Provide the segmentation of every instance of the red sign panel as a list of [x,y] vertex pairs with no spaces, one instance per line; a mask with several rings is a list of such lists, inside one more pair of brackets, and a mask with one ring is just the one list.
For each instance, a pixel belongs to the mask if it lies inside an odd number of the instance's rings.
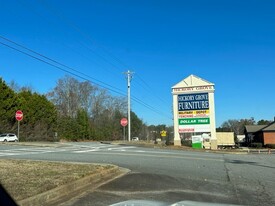
[[122,118],[120,122],[121,126],[125,127],[126,125],[127,127],[128,122],[127,118]]
[[21,110],[17,110],[19,111],[16,111],[15,117],[17,121],[21,121],[23,118],[23,112]]

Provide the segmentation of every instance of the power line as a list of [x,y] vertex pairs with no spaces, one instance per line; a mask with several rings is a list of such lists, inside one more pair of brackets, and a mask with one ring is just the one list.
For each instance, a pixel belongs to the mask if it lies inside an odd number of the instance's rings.
[[[15,42],[0,35],[0,39],[1,38],[11,43],[15,44],[15,45],[24,49],[35,54],[44,58],[55,63],[64,67],[80,74],[100,83],[105,85],[109,87],[111,87],[123,93],[123,91],[117,88],[102,81],[96,79],[75,69],[70,67],[55,60],[39,53],[26,47]],[[27,53],[21,52],[21,51],[14,48],[10,46],[7,47],[9,47],[27,55]],[[103,87],[102,85],[98,84],[99,85],[102,87]],[[30,56],[33,57],[35,56]],[[44,63],[46,63],[45,61]],[[65,71],[64,69],[63,71]]]
[[[51,13],[60,18],[64,22],[75,30],[83,36],[87,38],[88,36],[83,32],[74,24],[72,23],[63,16],[65,15],[60,14],[60,11],[58,15],[58,11],[54,10],[53,7],[46,3],[47,2],[40,1],[40,3],[41,3],[49,9],[50,9]],[[78,43],[105,62],[117,69],[120,70],[120,68],[103,56],[90,47],[79,41],[78,42]],[[49,21],[49,18],[44,18],[46,17],[42,16],[40,12],[36,12],[33,8],[30,8],[31,6],[25,2],[20,2],[21,4],[38,16],[42,17],[45,20],[49,23],[54,24],[58,25],[57,29],[60,26],[55,23],[57,22]],[[92,60],[80,53],[73,50],[75,52],[89,60]],[[101,67],[103,68],[94,58],[93,61]],[[112,70],[107,67],[104,67],[107,69],[114,74],[113,70]],[[64,46],[71,49],[72,51],[72,48],[67,45],[64,44]],[[94,40],[93,42],[92,40],[93,44],[95,44]]]
[[[56,16],[64,22],[74,30],[79,33],[85,38],[94,44],[97,48],[101,48],[105,54],[106,54],[114,60],[121,65],[126,68],[131,68],[127,65],[121,60],[114,55],[104,47],[101,45],[97,43],[97,41],[88,34],[84,32],[75,24],[63,15],[62,12],[54,7],[48,3],[42,0],[39,1],[47,8]],[[137,76],[143,83],[143,84],[147,86],[147,88],[140,84],[147,92],[151,94],[155,97],[161,101],[166,104],[169,103],[158,96],[154,93],[153,93],[151,88],[138,74]],[[88,46],[85,46],[87,45],[81,43],[81,45],[88,49],[88,50],[92,52],[99,57],[116,69],[121,69],[115,65],[115,64],[111,62],[103,56],[99,54]]]
[[131,99],[141,105],[154,112],[157,114],[161,115],[169,119],[173,118],[172,117],[168,115],[163,113],[162,111],[158,110],[144,102],[132,96]]
[[141,75],[136,74],[138,75],[136,75],[138,79],[140,79],[143,83],[143,84],[147,86],[145,87],[141,84],[140,84],[148,93],[161,101],[166,104],[168,103],[169,104],[167,101],[160,97],[155,94],[157,93],[152,92],[153,89],[149,86],[150,85],[146,83],[140,76]]
[[[156,109],[148,104],[138,99],[135,95],[131,94],[131,99],[141,105],[151,110],[152,111],[153,111],[158,114],[162,114],[162,116],[164,116],[170,119],[171,119],[171,117],[161,111]],[[130,76],[131,80],[133,77],[132,73],[133,75],[134,72],[127,71],[129,72],[124,72],[124,74],[128,75],[126,74],[130,73],[131,77]],[[142,84],[139,85],[143,86]],[[133,84],[135,82],[134,80]],[[136,75],[138,75],[137,73]]]
[[[86,33],[82,31],[79,27],[67,18],[58,10],[48,3],[44,1],[39,1],[42,2],[44,6],[45,6],[56,16],[69,26],[75,31],[82,35],[85,38],[91,42],[98,48],[100,48],[107,54],[119,63],[124,67],[129,68],[129,66],[125,64],[118,58],[110,52],[104,47],[96,42],[96,40]],[[120,71],[121,71],[121,68],[120,68],[103,56],[97,53],[88,46],[87,46],[83,44],[82,45],[95,54],[101,58],[112,66]]]
[[66,73],[68,73],[74,76],[84,80],[87,81],[88,81],[94,84],[103,88],[111,91],[118,94],[125,96],[126,95],[122,93],[115,90],[102,85],[91,81],[90,80],[79,75],[69,71],[59,66],[57,66],[51,63],[39,58],[27,53],[16,48],[6,44],[2,42],[0,42],[0,44],[1,44],[14,50],[28,56],[44,63],[54,67]]
[[[26,52],[14,47],[2,42],[0,42],[3,45],[18,52],[30,57],[46,64],[56,68],[64,72],[72,75],[79,78],[92,83],[98,86],[118,94],[125,96],[126,95],[122,92],[111,89],[116,87],[114,87],[101,81],[87,75],[77,70],[67,66],[54,60],[26,47],[6,38],[0,35],[0,39],[1,38],[11,43],[15,44],[15,45],[35,54],[44,58],[45,60],[30,54]],[[148,109],[160,115],[167,117],[166,115],[165,115],[161,112],[157,110],[153,107],[133,96],[132,95],[132,100],[142,105]],[[93,82],[86,78],[80,75],[83,75],[89,78],[107,85],[107,86],[102,85],[98,83]],[[62,66],[71,70],[74,71],[74,72],[72,72],[68,70],[61,67]],[[46,60],[50,61],[54,63],[51,63],[47,61]],[[57,64],[61,66],[54,65]],[[78,74],[73,73],[77,72]],[[113,88],[108,88],[111,87]]]

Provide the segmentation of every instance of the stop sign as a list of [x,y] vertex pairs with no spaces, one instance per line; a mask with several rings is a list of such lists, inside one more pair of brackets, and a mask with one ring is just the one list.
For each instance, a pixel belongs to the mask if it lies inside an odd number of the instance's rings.
[[120,122],[121,126],[125,127],[126,125],[127,127],[128,122],[127,118],[122,118]]
[[17,110],[19,111],[16,111],[15,117],[17,121],[21,121],[23,118],[23,112],[21,110]]

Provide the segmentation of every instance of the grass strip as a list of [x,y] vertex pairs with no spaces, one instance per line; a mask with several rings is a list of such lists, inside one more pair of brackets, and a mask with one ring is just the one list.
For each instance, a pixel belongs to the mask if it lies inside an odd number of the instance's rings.
[[100,173],[107,169],[114,166],[108,165],[84,164],[57,162],[36,161],[24,160],[6,160],[0,159],[0,182],[14,199],[15,201],[19,201],[27,198],[55,188],[65,184],[79,179],[88,175]]

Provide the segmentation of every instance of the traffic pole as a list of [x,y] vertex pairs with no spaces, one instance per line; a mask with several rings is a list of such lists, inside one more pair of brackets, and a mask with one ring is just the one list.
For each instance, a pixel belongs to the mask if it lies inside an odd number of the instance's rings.
[[19,138],[20,128],[20,121],[16,121],[18,122],[18,136],[17,134],[18,138],[18,142],[19,140],[20,136]]
[[123,139],[125,142],[125,126],[123,126]]
[[131,113],[130,115],[131,109],[130,94],[130,89],[131,83],[130,85],[131,81],[133,72],[132,73],[129,69],[127,72],[124,73],[127,75],[127,79],[128,95],[128,141],[131,141]]
[[129,69],[127,73],[128,91],[128,122],[129,120],[128,127],[128,141],[132,140],[131,139],[131,119],[130,115],[131,117],[130,110],[130,106],[131,108],[130,101],[130,81],[131,83],[130,78],[130,74]]
[[23,112],[21,110],[17,110],[15,114],[15,117],[18,122],[18,127],[17,136],[19,142],[20,134],[20,121],[22,121],[23,117]]

